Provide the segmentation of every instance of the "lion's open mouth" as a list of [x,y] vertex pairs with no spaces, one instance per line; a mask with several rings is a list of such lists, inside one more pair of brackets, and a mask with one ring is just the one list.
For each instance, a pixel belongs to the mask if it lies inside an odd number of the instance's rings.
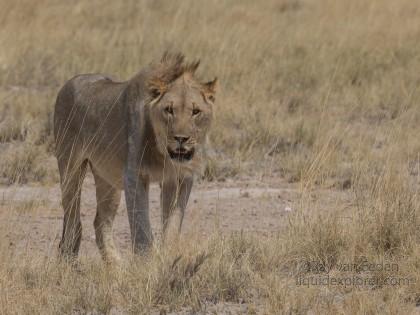
[[189,161],[193,158],[194,154],[194,149],[188,150],[187,150],[184,148],[179,148],[175,150],[170,150],[172,149],[168,148],[168,152],[171,159],[180,162],[184,162]]

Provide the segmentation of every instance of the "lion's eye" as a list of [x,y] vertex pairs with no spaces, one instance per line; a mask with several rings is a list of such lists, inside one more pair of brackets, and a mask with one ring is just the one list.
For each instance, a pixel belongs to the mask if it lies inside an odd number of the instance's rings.
[[170,106],[166,106],[168,107],[164,107],[166,108],[164,109],[167,114],[173,115],[173,108]]
[[200,112],[201,114],[201,110],[200,110],[196,108],[194,108],[192,112],[192,115],[195,116],[199,114]]

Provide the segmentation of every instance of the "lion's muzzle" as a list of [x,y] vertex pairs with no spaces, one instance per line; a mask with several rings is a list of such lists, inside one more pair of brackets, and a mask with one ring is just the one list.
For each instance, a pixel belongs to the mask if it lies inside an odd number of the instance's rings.
[[168,147],[167,149],[170,157],[171,159],[176,161],[179,162],[187,162],[191,160],[194,156],[195,151],[194,148],[190,149],[186,149],[185,147],[178,147],[174,150]]

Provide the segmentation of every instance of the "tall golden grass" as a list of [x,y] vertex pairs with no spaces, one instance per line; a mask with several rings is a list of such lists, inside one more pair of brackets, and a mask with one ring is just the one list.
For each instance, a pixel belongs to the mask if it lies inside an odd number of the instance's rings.
[[[52,153],[51,115],[56,93],[65,81],[77,73],[106,72],[127,80],[144,65],[157,58],[167,49],[181,50],[189,57],[202,59],[200,74],[206,78],[220,77],[221,87],[217,99],[215,123],[210,138],[214,153],[208,167],[207,178],[216,179],[248,173],[255,177],[272,173],[300,183],[301,197],[296,210],[288,216],[287,226],[276,237],[267,239],[252,235],[215,236],[206,242],[191,239],[182,248],[180,258],[176,252],[156,248],[150,257],[132,258],[125,268],[114,270],[93,259],[83,258],[77,268],[61,264],[51,257],[41,257],[35,252],[15,252],[0,242],[0,312],[4,314],[131,313],[149,314],[154,310],[170,311],[188,307],[195,311],[206,309],[209,303],[225,302],[246,303],[250,314],[255,311],[264,314],[334,314],[415,313],[420,303],[420,213],[419,208],[420,132],[419,85],[420,73],[420,8],[416,0],[339,1],[335,0],[201,1],[57,1],[1,0],[0,6],[0,176],[5,184],[33,182],[57,182],[57,171]],[[331,277],[354,276],[379,279],[412,279],[407,283],[392,285],[298,285],[298,279],[325,275],[325,269]],[[340,204],[334,209],[313,198],[312,193],[319,189],[346,190],[352,205],[344,210]],[[347,263],[362,265],[367,263],[398,265],[398,271],[368,270],[344,272],[339,267]]]

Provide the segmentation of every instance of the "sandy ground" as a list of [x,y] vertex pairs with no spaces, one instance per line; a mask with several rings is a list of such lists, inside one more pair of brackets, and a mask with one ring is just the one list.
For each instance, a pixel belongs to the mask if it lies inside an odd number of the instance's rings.
[[[184,219],[183,234],[193,233],[201,237],[205,237],[215,232],[220,233],[228,233],[242,231],[256,233],[262,236],[270,236],[280,230],[285,223],[284,217],[295,210],[300,200],[300,189],[298,184],[291,184],[284,180],[273,177],[268,177],[261,180],[245,178],[220,182],[202,182],[194,185]],[[61,234],[63,213],[60,202],[61,192],[58,184],[50,187],[42,186],[0,186],[0,231],[5,232],[11,246],[21,249],[27,249],[38,250],[48,255],[55,251]],[[96,201],[93,178],[89,173],[83,186],[81,211],[83,231],[81,250],[81,255],[97,253],[93,226],[93,222],[96,209]],[[114,225],[114,237],[119,248],[123,250],[130,248],[130,236],[124,198],[122,194],[121,202]],[[157,184],[152,184],[150,192],[150,216],[155,237],[159,240],[161,232],[161,223],[159,199],[160,190]],[[326,190],[319,190],[314,192],[313,198],[321,198],[327,207],[338,206],[344,209],[348,204],[345,192]]]
[[[294,203],[298,197],[298,190],[297,185],[290,184],[282,180],[269,179],[261,181],[246,179],[228,180],[224,182],[202,182],[194,185],[186,213],[183,228],[183,234],[194,233],[203,237],[215,232],[229,233],[236,231],[250,231],[267,236],[279,230],[284,222],[283,217],[293,210]],[[61,234],[63,213],[60,202],[61,192],[58,184],[50,187],[40,186],[6,186],[0,187],[0,214],[2,219],[0,225],[2,231],[7,231],[6,236],[14,247],[39,250],[47,254],[54,251]],[[81,211],[83,231],[81,250],[82,255],[98,251],[91,249],[96,247],[93,225],[94,216],[96,211],[96,199],[93,178],[89,173],[83,186]],[[129,248],[130,244],[129,230],[124,198],[122,194],[121,202],[114,225],[114,236],[118,246],[123,250]],[[160,190],[157,184],[152,184],[150,192],[150,213],[153,230],[156,238],[160,239],[161,229],[161,224],[159,198]]]

